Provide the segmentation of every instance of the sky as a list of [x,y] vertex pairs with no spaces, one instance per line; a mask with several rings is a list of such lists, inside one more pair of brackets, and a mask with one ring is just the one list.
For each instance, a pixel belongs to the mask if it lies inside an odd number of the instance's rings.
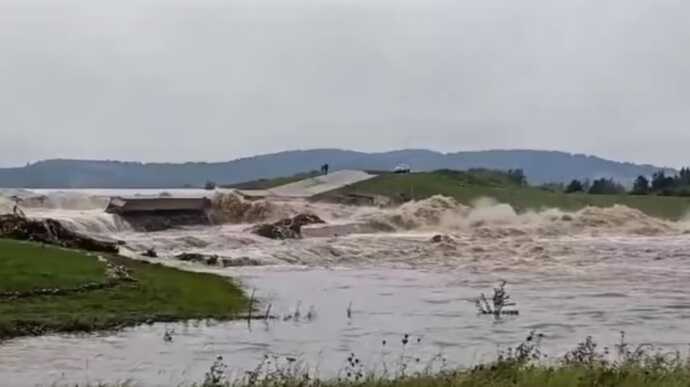
[[13,166],[50,158],[112,159],[146,161],[219,161],[289,149],[328,148],[381,151],[403,148],[425,148],[448,152],[488,149],[551,149],[598,155],[611,159],[677,167],[690,164],[690,2],[686,0],[412,0],[117,0],[0,0],[0,166]]

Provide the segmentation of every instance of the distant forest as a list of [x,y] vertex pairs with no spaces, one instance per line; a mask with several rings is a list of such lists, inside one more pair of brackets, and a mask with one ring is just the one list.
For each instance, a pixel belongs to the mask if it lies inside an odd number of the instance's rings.
[[690,167],[682,169],[674,175],[667,174],[665,170],[659,170],[652,175],[651,179],[641,175],[635,179],[632,186],[629,190],[622,184],[611,178],[602,178],[593,180],[583,179],[585,180],[573,179],[569,184],[557,183],[543,184],[540,187],[546,190],[565,193],[612,194],[649,195],[690,197]]

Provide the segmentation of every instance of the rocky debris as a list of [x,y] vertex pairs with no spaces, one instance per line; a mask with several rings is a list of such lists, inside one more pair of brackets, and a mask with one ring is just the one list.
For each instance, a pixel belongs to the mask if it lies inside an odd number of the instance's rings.
[[48,244],[77,249],[115,254],[119,251],[118,246],[119,242],[100,240],[77,233],[65,227],[59,222],[53,219],[31,219],[15,214],[8,214],[4,215],[0,215],[0,237],[22,240],[41,242]]
[[260,266],[263,264],[259,261],[248,257],[242,257],[238,258],[224,258],[220,261],[223,267],[234,267],[255,266]]
[[175,256],[178,260],[184,261],[195,262],[202,262],[206,260],[207,256],[204,255],[199,253],[182,253]]
[[292,223],[301,225],[302,226],[313,224],[325,224],[326,222],[316,215],[312,214],[298,214],[292,218]]
[[261,262],[257,260],[247,257],[233,258],[221,257],[217,255],[210,255],[198,253],[183,253],[177,255],[176,258],[182,261],[190,262],[201,263],[211,266],[233,267],[250,266],[260,266]]
[[218,264],[220,257],[217,255],[209,255],[198,253],[181,253],[174,257],[182,261],[191,262],[202,263],[207,265],[214,266]]
[[291,218],[286,218],[271,224],[261,224],[254,227],[251,231],[255,234],[266,238],[283,240],[286,239],[299,239],[302,237],[301,228],[304,226],[314,224],[323,224],[326,222],[317,216],[312,214],[299,214]]
[[454,238],[449,235],[443,234],[435,234],[430,240],[431,243],[436,246],[435,248],[440,250],[444,256],[452,256],[457,254],[458,242]]
[[437,244],[455,244],[455,240],[451,237],[449,235],[441,234],[436,234],[431,238],[431,242]]
[[158,256],[157,252],[152,248],[150,248],[142,254],[145,257],[153,258],[157,258]]
[[292,230],[288,228],[283,227],[272,224],[262,224],[254,227],[251,231],[255,234],[266,238],[273,239],[295,239],[300,238],[300,235],[296,233]]

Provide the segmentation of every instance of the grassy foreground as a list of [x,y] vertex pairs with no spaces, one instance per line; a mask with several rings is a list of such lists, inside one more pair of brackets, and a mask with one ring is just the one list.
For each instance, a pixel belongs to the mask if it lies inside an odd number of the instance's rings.
[[625,334],[621,333],[621,340],[610,351],[607,347],[600,349],[590,336],[559,359],[550,359],[541,349],[542,334],[531,332],[524,342],[516,347],[499,352],[498,358],[490,363],[463,370],[448,370],[445,366],[445,359],[441,358],[443,366],[435,369],[434,362],[440,359],[435,355],[426,365],[418,358],[403,350],[399,361],[383,368],[383,373],[368,371],[356,355],[352,353],[336,378],[324,379],[315,376],[296,359],[288,357],[282,363],[279,355],[267,356],[255,368],[234,380],[228,380],[226,374],[228,367],[220,356],[206,374],[202,382],[192,385],[198,387],[374,387],[592,387],[690,387],[690,359],[677,352],[666,352],[649,344],[632,345],[625,340]]
[[339,190],[322,195],[319,199],[330,200],[342,195],[353,194],[383,195],[395,199],[403,197],[410,199],[423,199],[438,194],[452,197],[463,203],[468,204],[477,199],[484,197],[489,197],[511,205],[519,211],[530,209],[557,208],[565,210],[578,210],[588,206],[607,207],[619,204],[638,209],[651,216],[672,220],[683,219],[690,212],[690,198],[672,197],[623,195],[612,195],[568,194],[548,191],[534,187],[523,187],[510,182],[504,174],[488,171],[482,172],[444,171],[404,174],[384,174],[370,180],[357,183]]
[[[123,327],[148,322],[211,318],[218,319],[230,319],[246,309],[247,300],[240,288],[225,278],[208,274],[190,273],[160,265],[111,256],[105,257],[110,265],[94,256],[79,252],[36,244],[0,239],[0,340],[19,336],[36,335],[52,332],[82,332]],[[116,280],[107,274],[113,267],[128,272],[134,280]]]
[[[552,368],[546,367],[513,368],[498,368],[443,374],[434,376],[414,377],[390,380],[373,380],[361,382],[342,382],[335,381],[318,383],[324,387],[347,387],[351,386],[372,387],[583,387],[587,386],[616,387],[690,387],[690,372],[686,369],[681,369],[660,373],[643,367],[613,368],[593,368],[581,366]],[[297,380],[280,385],[287,387],[306,386]],[[217,387],[211,384],[203,387]]]
[[[360,383],[340,382],[325,382],[319,385],[326,387],[341,387],[355,385],[365,387],[583,387],[587,386],[616,387],[684,387],[690,386],[690,373],[687,368],[661,372],[657,372],[645,367],[595,368],[579,366],[552,368],[546,367],[504,368],[498,367],[472,371],[442,374],[435,376],[415,377],[391,380],[373,380]],[[291,386],[300,386],[304,384],[294,383]]]
[[[648,364],[624,364],[616,365],[584,364],[562,365],[553,367],[516,364],[496,363],[466,371],[450,371],[432,375],[417,375],[393,378],[365,378],[361,380],[344,379],[318,380],[292,374],[277,375],[270,379],[253,380],[250,375],[246,380],[234,382],[217,382],[209,379],[189,387],[249,387],[253,386],[270,387],[482,387],[690,387],[690,366],[679,365],[670,368]],[[101,387],[136,387],[136,383],[131,384],[107,385]]]

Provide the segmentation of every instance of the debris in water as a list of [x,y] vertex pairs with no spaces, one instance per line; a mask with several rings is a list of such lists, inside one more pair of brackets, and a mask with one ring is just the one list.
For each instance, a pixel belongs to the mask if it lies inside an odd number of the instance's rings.
[[267,308],[264,316],[264,320],[267,321],[268,321],[271,316],[270,315],[271,310],[272,308],[272,304],[269,304]]
[[316,317],[316,313],[314,305],[310,306],[309,310],[306,316],[307,321],[311,321]]
[[151,248],[142,254],[142,255],[146,257],[153,258],[157,258],[158,256],[158,255],[154,248]]
[[505,307],[516,306],[515,302],[510,301],[511,297],[507,293],[505,289],[507,282],[503,280],[497,287],[493,289],[494,293],[490,302],[482,292],[481,296],[475,301],[480,314],[487,315],[493,315],[498,318],[503,315],[517,315],[520,313],[516,310],[504,310]]
[[166,330],[163,337],[164,342],[169,343],[173,342],[173,337],[175,333],[174,329],[166,329]]
[[266,238],[283,240],[284,239],[299,239],[302,237],[301,228],[304,226],[314,224],[321,224],[326,223],[319,217],[312,214],[306,214],[302,213],[291,218],[286,218],[271,224],[261,224],[256,226],[251,230],[253,233]]
[[295,318],[293,319],[297,321],[300,319],[301,315],[300,309],[301,307],[302,301],[298,301],[297,306],[296,304],[296,309],[293,316]]

